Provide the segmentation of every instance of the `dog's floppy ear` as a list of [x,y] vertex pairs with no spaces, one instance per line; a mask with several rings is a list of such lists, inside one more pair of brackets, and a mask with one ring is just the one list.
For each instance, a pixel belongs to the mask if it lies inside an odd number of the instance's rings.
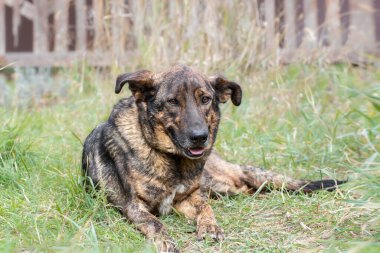
[[231,99],[233,104],[237,106],[239,106],[241,102],[242,96],[242,90],[239,84],[236,83],[228,80],[224,77],[219,75],[218,76],[214,76],[210,77],[210,81],[216,93],[216,95],[218,102],[223,103],[227,102],[230,97]]
[[125,83],[128,83],[133,96],[135,97],[136,101],[143,101],[153,93],[154,89],[153,85],[154,81],[153,76],[154,75],[151,71],[147,70],[141,70],[131,73],[127,73],[119,75],[116,80],[115,93],[119,94],[121,90]]

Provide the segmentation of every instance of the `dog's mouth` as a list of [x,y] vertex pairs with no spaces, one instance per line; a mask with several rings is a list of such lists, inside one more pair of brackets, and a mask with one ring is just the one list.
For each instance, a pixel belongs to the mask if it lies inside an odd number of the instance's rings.
[[168,130],[168,134],[172,140],[175,145],[181,149],[182,149],[183,155],[191,159],[197,159],[202,157],[208,148],[207,147],[208,142],[202,147],[196,147],[186,148],[187,145],[181,145],[181,142],[177,140],[178,139],[174,137],[176,136],[174,131],[173,128],[169,128]]
[[198,158],[202,157],[206,150],[206,148],[204,147],[197,147],[193,148],[187,148],[185,152],[187,156],[191,158]]

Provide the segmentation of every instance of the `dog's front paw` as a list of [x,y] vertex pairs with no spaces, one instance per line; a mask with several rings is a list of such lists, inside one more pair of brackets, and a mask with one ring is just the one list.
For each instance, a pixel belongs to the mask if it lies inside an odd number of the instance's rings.
[[173,239],[169,237],[161,237],[154,239],[154,245],[156,246],[157,252],[163,253],[165,252],[176,253],[180,253],[180,251]]
[[200,240],[205,239],[207,235],[211,237],[214,241],[218,241],[223,240],[225,236],[223,231],[218,225],[214,224],[201,224],[203,225],[199,225],[197,231],[197,239]]

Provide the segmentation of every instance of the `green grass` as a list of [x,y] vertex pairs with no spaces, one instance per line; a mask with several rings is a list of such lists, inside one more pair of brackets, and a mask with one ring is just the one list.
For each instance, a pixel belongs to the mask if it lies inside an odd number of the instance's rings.
[[[228,197],[210,201],[219,222],[227,234],[226,240],[220,243],[197,241],[195,235],[195,225],[179,215],[173,214],[161,218],[182,249],[187,252],[301,252],[341,252],[378,252],[380,248],[380,74],[373,69],[352,68],[346,65],[328,66],[294,65],[255,70],[244,76],[232,68],[226,72],[229,78],[239,81],[243,85],[244,97],[241,107],[235,107],[230,103],[222,105],[223,116],[216,148],[225,157],[235,162],[257,165],[296,177],[313,179],[328,178],[350,179],[340,190],[332,193],[321,192],[310,195],[294,194],[278,191],[264,195]],[[151,251],[151,247],[140,233],[115,210],[108,205],[102,193],[87,193],[83,190],[80,163],[82,142],[96,124],[107,119],[113,105],[121,96],[112,94],[115,73],[107,74],[89,69],[83,71],[69,70],[58,73],[61,78],[70,82],[70,89],[66,97],[48,97],[48,102],[41,105],[38,101],[26,106],[0,107],[0,252],[118,252]]]

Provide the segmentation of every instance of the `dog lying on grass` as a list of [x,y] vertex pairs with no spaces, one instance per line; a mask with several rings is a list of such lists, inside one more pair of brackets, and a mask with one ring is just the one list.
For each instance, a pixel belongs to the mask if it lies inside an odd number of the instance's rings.
[[107,122],[99,124],[87,138],[84,145],[82,165],[84,173],[98,186],[105,189],[109,202],[120,210],[147,238],[152,239],[159,251],[170,252],[179,252],[175,242],[169,236],[166,229],[156,216],[169,213],[174,208],[188,218],[197,220],[197,239],[203,239],[207,235],[216,240],[224,239],[223,230],[218,226],[212,210],[207,201],[209,195],[248,193],[255,189],[259,189],[263,184],[268,183],[274,188],[280,188],[309,192],[320,189],[332,189],[342,182],[333,180],[311,181],[297,180],[258,168],[229,163],[218,156],[212,149],[217,134],[220,117],[219,104],[231,100],[234,105],[241,105],[242,91],[239,85],[221,76],[207,77],[183,65],[176,65],[165,72],[155,73],[145,70],[120,75],[116,81],[115,93],[119,93],[127,82],[133,96],[121,100],[115,105]]

